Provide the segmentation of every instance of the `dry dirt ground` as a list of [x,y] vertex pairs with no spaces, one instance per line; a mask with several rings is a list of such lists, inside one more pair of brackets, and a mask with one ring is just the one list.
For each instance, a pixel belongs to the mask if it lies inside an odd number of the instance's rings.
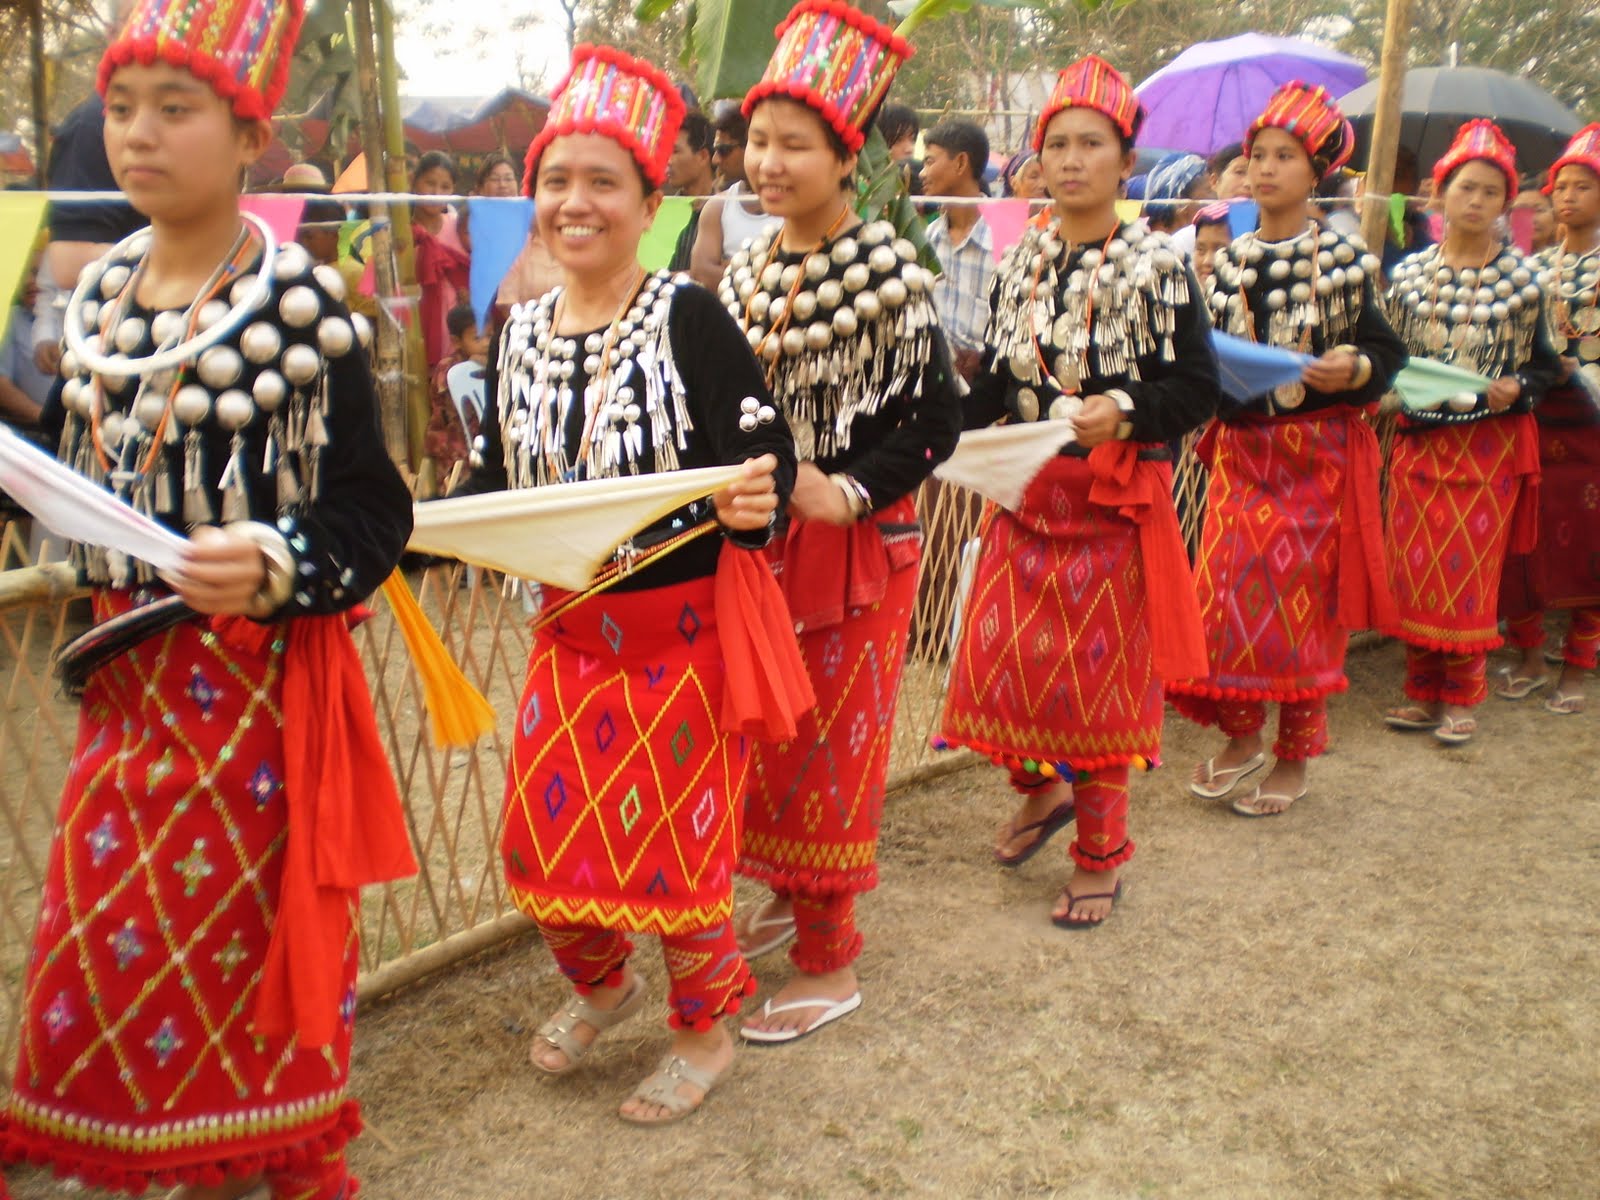
[[[1600,971],[1600,712],[1570,719],[1491,699],[1475,743],[1449,750],[1425,736],[1389,734],[1378,721],[1401,676],[1398,646],[1354,655],[1352,693],[1334,701],[1335,752],[1314,767],[1311,795],[1281,819],[1248,821],[1189,797],[1183,781],[1213,740],[1176,717],[1169,718],[1165,769],[1135,782],[1134,835],[1141,848],[1115,916],[1095,933],[1064,933],[1048,925],[1048,905],[1067,875],[1064,837],[1015,874],[990,865],[987,845],[1010,803],[997,771],[971,770],[891,796],[883,834],[883,886],[863,903],[865,1008],[817,1037],[787,1048],[747,1049],[701,1113],[672,1130],[640,1131],[617,1121],[614,1108],[665,1047],[664,1011],[613,1032],[574,1077],[537,1078],[524,1058],[531,1031],[565,994],[541,945],[529,939],[369,1009],[361,1026],[354,1077],[371,1126],[352,1154],[371,1200],[539,1200],[569,1197],[736,1197],[763,1200],[868,1196],[1011,1197],[1585,1197],[1600,1194]],[[18,1200],[61,1195],[38,1176],[13,1181]],[[765,990],[789,975],[782,955],[758,963]],[[648,940],[639,959],[660,990],[664,972]]]

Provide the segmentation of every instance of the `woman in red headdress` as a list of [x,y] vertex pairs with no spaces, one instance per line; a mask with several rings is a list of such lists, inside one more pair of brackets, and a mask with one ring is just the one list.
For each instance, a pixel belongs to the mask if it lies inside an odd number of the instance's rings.
[[[1600,123],[1581,129],[1550,169],[1547,186],[1564,236],[1538,256],[1550,330],[1561,357],[1562,381],[1551,387],[1535,413],[1539,429],[1541,472],[1538,544],[1533,554],[1513,556],[1506,565],[1500,599],[1509,641],[1523,653],[1521,663],[1507,670],[1495,691],[1505,699],[1519,700],[1549,685],[1544,658],[1548,657],[1562,668],[1544,708],[1561,716],[1584,711],[1583,680],[1600,656]],[[1568,630],[1559,656],[1546,655],[1546,614],[1549,609],[1569,610]]]
[[1177,711],[1205,725],[1218,725],[1229,740],[1222,750],[1196,769],[1190,791],[1204,799],[1224,798],[1265,767],[1263,735],[1268,701],[1280,705],[1273,767],[1232,809],[1250,817],[1280,814],[1306,793],[1307,762],[1327,746],[1326,696],[1348,686],[1343,667],[1349,632],[1391,623],[1395,616],[1383,556],[1379,486],[1380,450],[1364,411],[1387,391],[1406,354],[1381,311],[1377,259],[1360,242],[1319,224],[1309,212],[1318,182],[1350,158],[1355,134],[1325,89],[1294,82],[1281,87],[1246,135],[1251,193],[1260,210],[1260,225],[1217,254],[1209,299],[1217,326],[1238,337],[1311,355],[1300,380],[1224,412],[1198,446],[1209,471],[1206,518],[1196,567],[1211,670],[1205,678],[1168,684]]
[[790,958],[799,971],[740,1030],[744,1039],[771,1044],[792,1041],[856,1010],[862,1002],[853,967],[863,944],[855,922],[855,896],[876,887],[878,831],[922,541],[912,494],[956,443],[961,413],[948,353],[931,300],[929,276],[890,222],[863,224],[854,211],[853,175],[867,129],[910,46],[864,14],[837,0],[803,0],[778,29],[779,43],[763,78],[743,102],[749,125],[744,168],[768,215],[783,219],[781,231],[756,239],[730,261],[720,294],[765,365],[769,386],[795,434],[800,463],[784,542],[772,552],[818,701],[792,740],[755,748],[739,871],[771,887],[772,896],[744,919],[740,943],[752,957],[794,942]]
[[1449,746],[1468,742],[1478,730],[1472,710],[1487,697],[1486,654],[1499,645],[1497,597],[1506,554],[1532,550],[1536,534],[1539,478],[1538,436],[1531,410],[1559,377],[1560,365],[1545,325],[1537,266],[1503,240],[1496,225],[1517,193],[1515,150],[1492,121],[1468,122],[1432,172],[1446,220],[1444,241],[1401,261],[1393,273],[1388,299],[1389,318],[1412,355],[1468,369],[1490,381],[1480,394],[1467,391],[1424,407],[1406,406],[1391,458],[1387,546],[1399,620],[1389,631],[1407,644],[1406,703],[1387,712],[1386,724],[1400,731],[1428,731]]
[[[782,600],[761,558],[794,475],[792,439],[739,329],[712,294],[684,276],[639,266],[639,241],[655,215],[685,106],[666,75],[609,47],[580,46],[527,158],[527,189],[536,201],[540,235],[561,267],[562,285],[538,300],[514,306],[490,361],[488,408],[468,492],[524,488],[744,463],[744,477],[715,496],[668,513],[621,547],[594,595],[546,588],[514,730],[501,852],[511,896],[539,927],[573,993],[538,1031],[529,1055],[536,1069],[558,1076],[577,1068],[600,1035],[645,1008],[651,991],[636,964],[630,934],[659,937],[670,985],[672,1048],[620,1108],[625,1121],[658,1126],[694,1113],[733,1060],[733,1043],[725,1022],[755,986],[732,929],[733,878],[752,737],[777,735],[732,702],[755,673],[743,635],[764,616],[774,621],[795,681],[804,678]],[[770,603],[763,613],[746,611],[764,583]]]
[[192,540],[178,568],[161,572],[98,547],[74,547],[111,654],[67,657],[85,679],[78,743],[60,809],[20,1015],[20,1052],[10,1098],[0,1116],[0,1159],[45,1164],[94,1186],[133,1193],[179,1184],[186,1200],[223,1200],[263,1186],[275,1200],[338,1200],[354,1193],[342,1149],[360,1122],[346,1091],[356,996],[358,887],[415,872],[404,821],[348,626],[350,611],[391,573],[411,530],[411,497],[383,447],[362,322],[344,309],[342,278],[239,211],[238,180],[267,147],[302,16],[299,0],[140,0],[100,65],[108,156],[119,184],[151,225],[87,270],[66,313],[67,351],[55,400],[64,462]]
[[1163,679],[1189,678],[1205,670],[1198,609],[1171,495],[1170,443],[1207,419],[1217,407],[1218,377],[1198,282],[1165,237],[1120,221],[1115,205],[1131,168],[1142,109],[1124,77],[1093,55],[1062,71],[1034,137],[1052,202],[1001,264],[996,281],[986,363],[968,402],[968,423],[1062,421],[1076,437],[1033,478],[1016,512],[998,509],[984,534],[952,668],[941,733],[948,744],[976,748],[1006,770],[1023,803],[999,834],[994,856],[1006,868],[1024,864],[1059,829],[1075,821],[1074,872],[1052,909],[1051,921],[1069,931],[1097,927],[1108,917],[1121,890],[1121,868],[1135,853],[1127,822],[1130,766],[1152,767],[1160,745]]

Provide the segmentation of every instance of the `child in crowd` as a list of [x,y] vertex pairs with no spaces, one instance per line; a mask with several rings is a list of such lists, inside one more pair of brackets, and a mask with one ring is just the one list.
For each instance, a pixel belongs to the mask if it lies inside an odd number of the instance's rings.
[[431,374],[430,415],[424,438],[425,455],[434,462],[439,489],[443,494],[449,491],[457,465],[467,459],[472,441],[478,434],[479,416],[468,412],[466,428],[452,396],[448,376],[451,369],[464,362],[472,362],[481,368],[486,365],[489,342],[486,333],[480,331],[471,304],[463,303],[451,309],[447,316],[447,327],[451,343],[451,352],[433,367]]

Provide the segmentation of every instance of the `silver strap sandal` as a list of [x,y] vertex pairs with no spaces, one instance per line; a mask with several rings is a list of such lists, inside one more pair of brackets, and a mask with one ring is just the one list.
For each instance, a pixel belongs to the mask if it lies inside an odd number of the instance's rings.
[[[660,1062],[655,1071],[636,1088],[631,1098],[666,1108],[668,1115],[659,1119],[648,1119],[622,1114],[623,1119],[640,1126],[658,1126],[672,1124],[696,1111],[728,1069],[715,1073],[694,1066],[678,1055],[667,1054]],[[696,1099],[685,1098],[678,1090],[679,1085],[685,1083],[700,1090],[702,1095]]]
[[[543,1024],[537,1031],[537,1040],[530,1049],[530,1061],[534,1067],[549,1075],[562,1075],[574,1069],[589,1052],[602,1034],[636,1015],[647,999],[647,986],[642,977],[636,977],[632,990],[616,1008],[606,1010],[598,1008],[582,995],[574,993],[563,1010]],[[536,1053],[542,1043],[559,1051],[567,1059],[563,1066],[554,1069],[541,1061]],[[586,1045],[575,1037],[575,1031],[580,1024],[587,1025],[596,1031],[594,1038]]]

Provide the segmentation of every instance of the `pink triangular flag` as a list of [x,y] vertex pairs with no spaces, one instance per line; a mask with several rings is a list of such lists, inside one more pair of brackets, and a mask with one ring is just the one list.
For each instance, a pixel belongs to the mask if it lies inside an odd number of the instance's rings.
[[256,215],[267,223],[279,243],[290,243],[296,241],[306,200],[299,196],[264,193],[251,193],[240,197],[241,210]]
[[992,253],[997,261],[1020,240],[1029,219],[1029,202],[1024,199],[1005,199],[992,202],[983,206],[982,214],[990,229],[992,241]]

